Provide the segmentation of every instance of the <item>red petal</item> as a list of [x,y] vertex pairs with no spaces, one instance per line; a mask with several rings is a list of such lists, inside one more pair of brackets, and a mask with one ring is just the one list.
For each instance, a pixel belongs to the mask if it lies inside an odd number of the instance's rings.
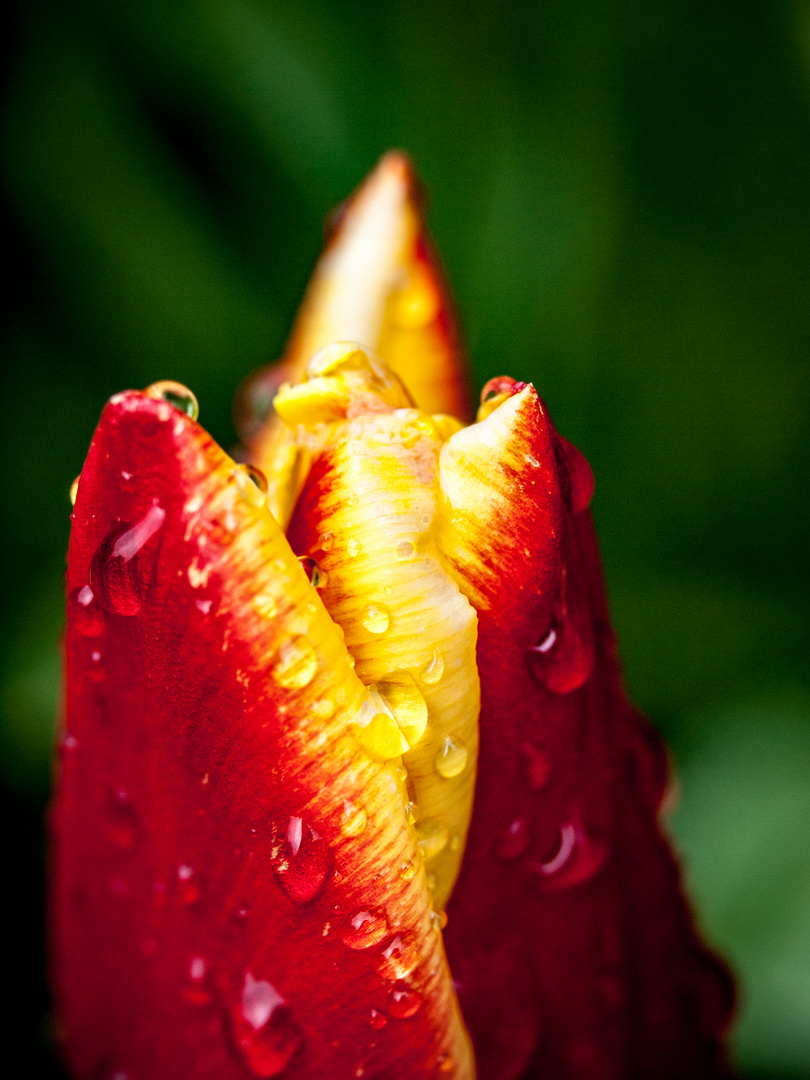
[[[64,1053],[76,1077],[105,1080],[120,1074],[146,1080],[193,1076],[323,1078],[434,1076],[442,1062],[459,1079],[473,1075],[468,1046],[434,920],[414,831],[405,818],[392,768],[366,756],[347,724],[367,694],[351,668],[342,638],[247,476],[193,422],[165,402],[130,393],[117,396],[106,409],[82,475],[69,557],[66,716],[61,773],[53,815],[53,973]],[[408,963],[390,963],[390,937],[408,940]]]
[[[562,574],[550,603],[524,589],[526,581],[545,581],[555,544],[548,531],[530,543],[526,523],[540,510],[537,498],[522,507],[516,485],[510,515],[499,501],[510,496],[503,470],[492,476],[499,514],[490,522],[482,508],[477,533],[488,545],[474,561],[455,560],[480,613],[478,654],[482,698],[479,769],[472,824],[461,873],[448,909],[447,948],[483,1080],[549,1076],[559,1080],[609,1080],[613,1078],[695,1078],[727,1075],[721,1044],[731,1011],[732,991],[728,974],[701,944],[682,893],[678,869],[657,821],[667,773],[662,741],[626,701],[621,683],[590,514],[583,511],[591,490],[590,472],[580,455],[554,433],[558,482],[553,496],[562,519]],[[530,639],[511,636],[511,654],[504,657],[504,604],[512,626],[523,626],[527,615],[536,620]],[[525,395],[499,385],[494,390],[505,397],[490,421]]]

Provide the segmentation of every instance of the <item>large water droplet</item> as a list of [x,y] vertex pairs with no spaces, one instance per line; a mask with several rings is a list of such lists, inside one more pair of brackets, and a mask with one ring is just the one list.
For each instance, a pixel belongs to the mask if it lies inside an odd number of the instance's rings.
[[424,859],[428,861],[438,856],[446,848],[449,838],[449,830],[446,822],[436,816],[420,822],[416,825],[417,839]]
[[428,716],[427,704],[412,675],[406,671],[396,671],[387,675],[376,684],[376,689],[392,713],[401,732],[410,748],[414,747],[422,737],[427,726]]
[[102,607],[113,614],[129,616],[138,614],[149,587],[149,572],[152,567],[146,565],[147,546],[163,525],[166,515],[164,510],[155,502],[140,521],[131,526],[121,521],[113,523],[94,555],[91,564],[90,575],[92,592]]
[[378,603],[374,603],[369,605],[364,614],[362,620],[363,626],[371,633],[378,635],[384,634],[389,629],[391,620],[389,610],[382,604]]
[[250,972],[246,972],[238,1005],[231,1013],[235,1042],[246,1064],[256,1076],[264,1078],[274,1077],[280,1074],[297,1054],[302,1051],[304,1044],[303,1035],[283,997],[269,981],[256,978]]
[[196,397],[193,392],[181,383],[170,380],[161,380],[150,385],[144,391],[145,395],[152,398],[165,400],[175,408],[189,416],[195,422],[199,416],[199,405]]
[[302,636],[298,636],[283,644],[279,651],[279,659],[276,664],[274,670],[276,681],[283,687],[289,689],[301,689],[311,682],[318,668],[318,663],[314,650],[306,638]]
[[357,911],[344,922],[340,928],[339,935],[343,943],[349,948],[355,950],[362,950],[377,944],[383,940],[388,933],[388,925],[385,912],[378,908],[370,908]]
[[310,556],[301,556],[298,560],[305,572],[311,584],[316,588],[323,588],[327,583],[327,575],[318,562]]
[[416,1014],[422,1006],[422,997],[415,989],[405,986],[394,986],[389,995],[387,1009],[390,1016],[399,1019],[406,1019]]
[[69,623],[80,634],[85,637],[97,637],[105,630],[106,618],[104,611],[96,600],[89,584],[75,589],[69,595],[67,605],[67,615]]
[[539,882],[544,891],[555,891],[575,886],[592,878],[604,865],[608,852],[608,846],[605,840],[588,835],[576,819],[561,824],[559,846],[551,858],[541,862],[531,862],[528,869],[538,876]]
[[272,863],[275,880],[284,893],[294,902],[302,905],[311,902],[319,893],[332,870],[333,858],[330,848],[324,839],[299,816],[291,816],[287,825],[286,834]]
[[383,945],[375,969],[385,980],[394,981],[404,979],[418,966],[421,958],[419,954],[415,939],[411,933],[404,932],[394,936]]
[[461,739],[453,739],[449,736],[445,736],[441,746],[434,757],[434,765],[439,775],[446,779],[451,779],[460,775],[466,767],[468,759],[468,751]]

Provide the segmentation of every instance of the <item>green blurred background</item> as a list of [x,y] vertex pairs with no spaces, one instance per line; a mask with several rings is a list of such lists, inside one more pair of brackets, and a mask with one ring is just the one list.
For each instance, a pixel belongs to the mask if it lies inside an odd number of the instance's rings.
[[745,1077],[810,1076],[810,643],[808,639],[807,370],[810,341],[810,5],[806,2],[676,0],[513,2],[263,0],[32,0],[10,7],[3,144],[12,252],[0,426],[4,464],[0,727],[10,937],[18,944],[5,980],[16,998],[3,1014],[30,1067],[19,1076],[59,1076],[47,1050],[41,928],[42,826],[57,696],[61,593],[71,480],[78,473],[99,411],[110,393],[170,376],[196,390],[204,424],[227,446],[233,441],[229,399],[246,372],[277,355],[321,241],[321,221],[390,146],[410,150],[432,196],[431,224],[455,287],[479,385],[497,372],[535,380],[562,431],[588,454],[598,479],[594,505],[631,693],[667,735],[678,762],[683,797],[673,823],[707,932],[740,972],[742,1007],[735,1048]]

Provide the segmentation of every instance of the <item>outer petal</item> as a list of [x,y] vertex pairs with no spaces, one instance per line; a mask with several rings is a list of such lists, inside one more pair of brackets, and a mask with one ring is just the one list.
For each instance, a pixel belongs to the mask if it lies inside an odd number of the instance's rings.
[[[409,159],[399,151],[387,154],[360,188],[335,215],[335,223],[324,252],[316,268],[282,359],[286,380],[298,382],[311,356],[333,341],[355,341],[376,353],[405,381],[419,406],[429,413],[447,413],[467,418],[471,413],[466,370],[451,305],[438,261],[425,228],[416,180]],[[251,416],[251,399],[266,400],[266,376],[261,372],[242,394],[243,437],[249,441],[249,457],[273,482],[277,475],[284,479],[291,466],[287,451],[288,437],[272,411],[264,427],[257,431]],[[286,521],[288,497],[284,492],[279,500],[279,520]]]
[[368,699],[337,630],[243,467],[236,467],[196,424],[166,403],[129,392],[113,399],[105,412],[81,477],[69,557],[66,720],[58,792],[53,810],[53,972],[65,1055],[79,1079],[125,1075],[142,1078],[352,1077],[473,1076],[473,1068],[423,874],[412,872],[419,858],[416,836],[399,806],[406,795],[393,767],[369,758],[351,734],[351,720]]
[[659,738],[628,704],[622,690],[590,516],[584,509],[591,480],[580,456],[551,429],[530,387],[510,396],[483,421],[451,438],[442,450],[442,484],[452,511],[448,533],[460,536],[454,564],[461,588],[474,598],[479,612],[479,667],[481,682],[480,764],[472,824],[461,874],[448,909],[447,948],[483,1078],[546,1077],[598,1080],[614,1078],[695,1078],[725,1075],[720,1041],[732,1007],[729,977],[699,941],[680,888],[678,870],[657,821],[666,779],[666,760]]

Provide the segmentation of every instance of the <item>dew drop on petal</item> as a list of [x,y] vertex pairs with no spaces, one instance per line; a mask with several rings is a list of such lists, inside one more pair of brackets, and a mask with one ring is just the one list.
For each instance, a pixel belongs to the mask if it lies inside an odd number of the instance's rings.
[[362,550],[362,546],[356,538],[350,537],[347,542],[346,547],[346,551],[349,557],[354,558],[358,556]]
[[444,661],[441,655],[438,651],[434,651],[431,658],[422,670],[421,675],[422,682],[431,686],[437,684],[441,679],[444,673]]
[[426,729],[428,720],[428,710],[426,702],[413,677],[409,672],[400,670],[387,675],[376,683],[378,692],[393,715],[398,727],[410,748],[414,747],[422,737]]
[[266,495],[268,488],[267,480],[262,472],[254,466],[246,464],[239,464],[232,470],[231,474],[240,497],[247,504],[255,508],[263,508],[266,504]]
[[446,779],[451,779],[460,775],[466,767],[468,758],[468,751],[461,739],[453,739],[449,736],[445,736],[441,746],[434,756],[434,765],[440,776]]
[[339,935],[344,945],[353,950],[362,950],[375,945],[382,941],[388,933],[388,925],[385,912],[378,908],[368,908],[357,911],[342,924],[339,931]]
[[455,1061],[451,1054],[441,1054],[437,1059],[437,1068],[440,1073],[447,1073],[452,1072],[455,1067]]
[[518,817],[511,821],[497,841],[497,855],[503,859],[515,859],[524,853],[528,846],[530,837],[528,824],[525,818]]
[[415,825],[419,817],[419,808],[417,804],[409,801],[404,804],[404,814],[408,824]]
[[208,981],[209,975],[209,965],[207,959],[200,954],[193,954],[187,959],[184,984],[181,990],[181,996],[188,1004],[196,1006],[204,1006],[210,1004],[212,998]]
[[104,610],[97,602],[89,584],[75,589],[69,595],[67,605],[67,615],[69,624],[80,634],[85,637],[97,637],[105,630],[106,618]]
[[608,849],[607,841],[588,835],[576,821],[569,821],[560,826],[559,846],[552,857],[542,862],[534,862],[529,864],[530,871],[537,875],[540,886],[546,891],[555,891],[579,885],[593,877],[602,867],[607,859]]
[[449,830],[446,822],[436,816],[417,823],[416,828],[418,843],[424,859],[428,861],[438,856],[446,848],[449,838]]
[[367,824],[367,814],[365,809],[361,806],[355,804],[348,800],[344,800],[341,816],[341,832],[344,836],[351,837],[357,836],[363,832]]
[[399,987],[395,986],[389,994],[387,1009],[390,1016],[399,1019],[406,1019],[416,1014],[422,1006],[422,998],[418,991],[406,986]]
[[371,1027],[377,1030],[380,1030],[386,1026],[387,1022],[387,1017],[376,1009],[372,1008],[369,1015],[369,1023]]
[[310,583],[316,588],[323,588],[327,583],[327,574],[315,559],[310,556],[301,556],[298,560],[305,572]]
[[413,557],[415,551],[414,544],[410,541],[400,541],[395,548],[395,553],[398,560],[403,561],[408,560]]
[[448,923],[449,919],[446,910],[435,911],[435,910],[430,913],[430,919],[433,929],[437,932],[444,930]]
[[199,416],[199,405],[196,397],[193,392],[181,383],[170,380],[161,380],[150,385],[144,391],[145,395],[152,398],[164,400],[196,422]]
[[316,674],[318,663],[314,650],[306,638],[302,636],[298,636],[283,644],[279,651],[279,658],[274,669],[275,680],[285,689],[302,689],[310,683]]
[[268,619],[272,619],[277,615],[278,609],[277,601],[274,595],[266,592],[260,592],[253,597],[251,601],[253,607],[262,618]]
[[89,677],[93,682],[100,683],[104,681],[106,677],[106,672],[103,663],[103,656],[100,650],[95,649],[90,652],[89,659],[90,661],[87,672]]
[[279,847],[272,864],[273,873],[277,884],[289,899],[300,906],[309,903],[318,895],[332,871],[333,865],[333,856],[328,844],[321,835],[308,825],[298,816],[290,816],[287,826],[285,838]]
[[410,860],[407,860],[401,864],[399,868],[399,875],[402,880],[408,882],[412,880],[415,874],[416,870],[415,864]]
[[69,490],[69,497],[72,506],[75,506],[76,500],[78,495],[78,491],[80,479],[80,475],[73,480]]
[[235,1043],[244,1061],[254,1075],[263,1078],[275,1077],[284,1071],[294,1056],[302,1051],[304,1044],[303,1035],[283,997],[269,981],[254,977],[250,972],[246,972],[239,1000],[231,1015]]
[[176,881],[178,894],[183,904],[190,906],[198,902],[201,894],[201,887],[199,877],[193,867],[188,864],[182,863],[177,866],[176,873]]
[[90,585],[95,598],[104,609],[112,614],[130,616],[137,614],[148,591],[149,581],[143,561],[149,541],[157,534],[165,520],[166,512],[155,502],[141,519],[134,526],[121,521],[113,523],[93,556],[90,572]]
[[389,610],[382,604],[378,603],[374,603],[369,605],[364,614],[362,619],[362,623],[366,630],[376,635],[380,635],[385,633],[389,629],[391,620]]
[[394,936],[383,944],[375,968],[376,972],[386,980],[395,981],[403,979],[410,975],[420,962],[420,957],[414,937],[410,932],[403,932]]

